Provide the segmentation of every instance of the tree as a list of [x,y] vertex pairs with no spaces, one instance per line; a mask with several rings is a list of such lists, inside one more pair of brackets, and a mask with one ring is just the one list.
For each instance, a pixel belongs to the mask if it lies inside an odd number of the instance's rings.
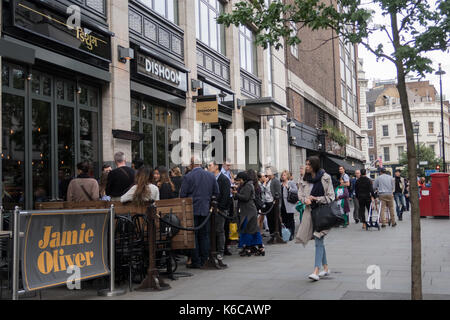
[[[308,28],[312,30],[331,29],[346,43],[361,44],[379,59],[390,61],[395,66],[397,73],[397,87],[399,91],[407,142],[408,170],[410,181],[415,181],[417,174],[417,162],[412,125],[405,80],[408,73],[415,73],[422,76],[433,71],[430,59],[424,54],[434,50],[446,50],[449,45],[450,31],[450,0],[438,0],[434,3],[424,0],[372,0],[370,4],[379,8],[383,16],[390,20],[390,24],[376,25],[372,22],[376,12],[362,4],[360,0],[335,0],[328,2],[321,0],[296,0],[272,1],[268,7],[265,0],[250,0],[236,3],[232,12],[220,16],[217,22],[227,26],[252,25],[256,32],[256,43],[266,49],[269,45],[278,49],[283,46],[283,40],[288,45],[299,44],[302,40],[292,33],[291,22],[299,29]],[[422,299],[420,214],[417,184],[412,183],[410,193],[412,222],[411,227],[412,256],[411,263],[411,299]],[[381,44],[374,46],[368,40],[375,32],[384,32],[386,41],[392,46],[392,52]]]
[[[420,144],[419,151],[419,162],[425,161],[429,163],[424,166],[419,166],[417,174],[418,176],[423,177],[425,176],[425,170],[435,170],[438,165],[442,168],[443,166],[443,162],[441,158],[436,157],[434,150],[430,147],[425,146],[425,144]],[[402,170],[402,176],[408,176],[409,173],[407,165],[408,163],[408,157],[406,151],[400,155],[399,164],[407,167]]]

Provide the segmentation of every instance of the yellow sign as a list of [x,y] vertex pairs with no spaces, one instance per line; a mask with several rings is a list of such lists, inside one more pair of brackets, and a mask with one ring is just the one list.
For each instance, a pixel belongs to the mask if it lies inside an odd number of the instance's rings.
[[217,99],[212,101],[197,101],[196,106],[196,117],[197,121],[204,123],[217,123],[218,121],[218,103]]

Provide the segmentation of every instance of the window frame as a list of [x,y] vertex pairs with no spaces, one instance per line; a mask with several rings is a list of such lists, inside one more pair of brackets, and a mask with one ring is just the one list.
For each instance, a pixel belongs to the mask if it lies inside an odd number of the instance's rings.
[[[217,16],[224,12],[224,4],[219,0],[215,0],[216,6],[214,8],[208,0],[195,0],[195,12],[196,16],[195,20],[196,26],[196,38],[208,47],[221,54],[225,56],[226,54],[226,42],[225,29],[223,25],[220,25],[215,22],[216,43],[216,47],[212,46],[211,39],[211,25],[213,22],[210,16],[211,10],[213,10]],[[206,16],[207,25],[206,27],[208,35],[208,40],[202,39],[202,30],[204,30],[204,26],[202,24],[202,2],[206,6],[207,12],[207,18]]]
[[[150,9],[157,14],[167,20],[177,25],[179,24],[179,13],[178,0],[135,0],[146,7]],[[157,1],[164,1],[165,11],[164,15],[163,15],[158,11],[155,8],[155,2]],[[169,1],[173,1],[173,6],[174,10],[173,15],[173,20],[170,19],[169,14]],[[150,5],[147,4],[150,3]]]
[[[239,25],[239,52],[240,68],[256,76],[258,72],[257,63],[257,48],[254,39],[255,39],[254,32],[248,27],[244,25]],[[243,65],[242,58],[242,50],[244,49],[245,53],[245,65]],[[251,48],[251,59],[249,60],[247,51],[248,47]],[[250,71],[246,62],[251,61],[251,69]],[[242,46],[242,38],[244,41],[244,48]],[[251,46],[247,46],[249,41]]]
[[[387,125],[382,125],[382,133],[383,137],[389,137],[389,126]],[[386,131],[385,133],[385,129],[386,127]]]

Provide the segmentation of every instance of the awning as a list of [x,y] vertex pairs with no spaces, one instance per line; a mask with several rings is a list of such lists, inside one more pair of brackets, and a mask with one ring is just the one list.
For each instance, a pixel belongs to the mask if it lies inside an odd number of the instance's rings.
[[355,160],[345,159],[341,159],[336,157],[328,156],[328,155],[324,157],[324,163],[323,165],[326,172],[332,175],[336,175],[339,174],[339,166],[343,166],[347,174],[354,174],[356,170],[359,170],[364,169],[364,165],[360,162]]
[[252,99],[248,99],[244,100],[245,105],[242,107],[244,113],[248,113],[255,116],[267,116],[286,115],[290,110],[286,107],[280,104],[270,97],[266,97],[264,98]]

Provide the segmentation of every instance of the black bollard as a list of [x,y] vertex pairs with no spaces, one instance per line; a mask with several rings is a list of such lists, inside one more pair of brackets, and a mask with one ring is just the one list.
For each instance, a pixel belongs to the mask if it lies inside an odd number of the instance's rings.
[[210,244],[209,255],[208,259],[205,264],[205,268],[208,269],[222,269],[217,259],[216,242],[216,233],[215,222],[217,211],[217,201],[215,197],[213,197],[211,203],[211,209],[212,211],[210,219],[210,227],[211,225],[210,234]]

